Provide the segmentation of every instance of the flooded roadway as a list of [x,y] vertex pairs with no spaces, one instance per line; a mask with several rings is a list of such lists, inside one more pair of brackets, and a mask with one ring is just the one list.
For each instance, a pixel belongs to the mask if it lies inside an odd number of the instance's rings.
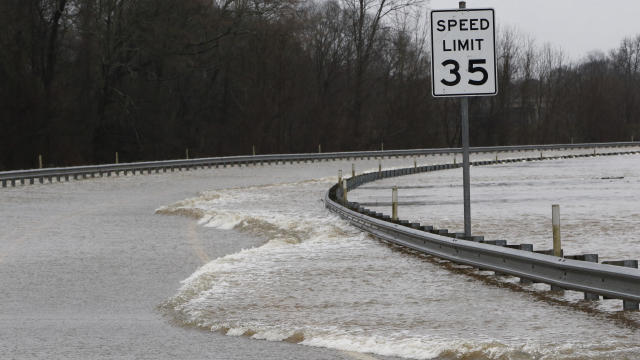
[[[87,358],[300,359],[405,357],[410,358],[631,358],[640,351],[636,315],[620,315],[615,304],[583,305],[569,292],[563,296],[548,295],[544,288],[518,288],[509,277],[501,279],[391,247],[365,236],[325,210],[320,199],[334,181],[337,169],[350,170],[351,161],[202,170],[164,175],[135,176],[3,189],[0,196],[0,358]],[[637,156],[629,156],[618,166],[609,157],[519,164],[472,169],[474,231],[511,240],[528,233],[535,244],[546,245],[548,201],[543,195],[522,196],[522,190],[537,191],[558,176],[531,177],[528,173],[543,174],[553,167],[586,173],[566,182],[552,198],[560,195],[563,213],[567,233],[582,235],[579,230],[610,229],[638,253],[634,232],[639,211],[631,201],[638,193]],[[459,226],[458,174],[453,170],[380,181],[357,190],[351,200],[383,203],[393,182],[401,186],[401,201],[410,198],[414,205],[401,205],[400,216],[457,230]],[[601,175],[588,173],[606,166],[623,174],[628,183],[621,188],[593,181],[583,202],[567,201],[582,196],[573,181]],[[565,244],[572,250],[596,250],[604,257],[620,258],[628,246],[609,246],[602,242],[579,243],[580,236],[567,236]],[[587,209],[598,215],[597,203],[624,188],[625,193],[604,207],[599,216],[584,216]],[[384,166],[412,167],[413,159],[384,160]],[[451,162],[451,157],[418,158],[418,164]],[[377,160],[355,162],[358,169],[377,169]],[[601,233],[604,240],[613,234]]]

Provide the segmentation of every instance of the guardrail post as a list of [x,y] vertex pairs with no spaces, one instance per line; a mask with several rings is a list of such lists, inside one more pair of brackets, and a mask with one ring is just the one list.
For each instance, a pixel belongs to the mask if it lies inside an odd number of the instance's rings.
[[378,166],[379,164],[378,168],[378,172],[381,173],[382,169],[381,163],[381,159],[379,159],[379,163]]
[[544,153],[540,152],[540,159],[543,159],[543,154]]
[[115,152],[115,164],[119,164],[119,156],[118,152]]
[[[598,254],[584,254],[584,261],[596,263],[598,263]],[[589,301],[599,300],[600,296],[597,294],[586,292],[584,292],[584,300],[591,300]]]
[[43,167],[43,163],[42,156],[40,153],[38,156],[39,165],[39,169],[42,169]]
[[355,165],[356,164],[352,163],[352,177],[355,177],[356,176],[355,169]]
[[[619,261],[602,261],[602,265],[603,264],[633,268],[638,269],[638,260],[621,260]],[[632,310],[640,310],[640,304],[636,301],[623,300],[623,310],[627,311]],[[603,299],[611,299],[611,298],[604,296],[603,295]]]
[[188,161],[189,157],[189,150],[187,147],[185,150],[185,157]]
[[256,154],[255,145],[252,145],[252,155],[255,156]]
[[[519,247],[520,250],[526,251],[533,252],[533,244],[520,244]],[[530,284],[533,282],[529,279],[525,278],[520,278],[520,283],[523,284]]]
[[498,161],[498,155],[496,154],[495,158],[495,162],[498,163],[499,159]]
[[384,142],[381,142],[381,151],[384,151]]
[[[623,300],[623,310],[628,311],[633,310],[638,311],[636,310],[640,310],[640,303],[635,301],[633,301]],[[623,266],[633,268],[638,268],[638,260],[625,260]]]
[[398,189],[395,185],[392,189],[392,220],[397,221],[398,219]]
[[453,165],[457,164],[457,156],[454,154],[453,164],[455,164]]
[[342,169],[338,170],[338,184],[341,184],[342,180],[342,170],[340,170]]
[[322,153],[322,151],[321,144],[318,144],[318,153]]
[[413,160],[414,164],[414,169],[418,168],[417,167],[417,162],[415,156]]

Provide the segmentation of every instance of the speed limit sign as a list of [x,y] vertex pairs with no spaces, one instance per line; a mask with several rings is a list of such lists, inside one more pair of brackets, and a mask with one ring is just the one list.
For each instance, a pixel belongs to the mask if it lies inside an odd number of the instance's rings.
[[475,96],[488,96],[497,94],[495,47],[495,22],[493,9],[458,9],[454,10],[432,10],[431,15],[432,75],[432,93],[434,97]]

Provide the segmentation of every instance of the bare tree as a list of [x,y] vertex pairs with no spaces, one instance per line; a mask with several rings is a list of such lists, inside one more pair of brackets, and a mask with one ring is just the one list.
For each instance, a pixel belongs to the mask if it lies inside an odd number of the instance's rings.
[[367,94],[365,90],[365,80],[367,71],[371,63],[375,45],[382,29],[385,25],[384,21],[389,15],[421,4],[421,0],[342,0],[346,12],[350,23],[350,38],[354,51],[354,63],[353,96],[351,112],[351,118],[353,122],[353,134],[357,140],[362,124],[362,112],[365,99]]

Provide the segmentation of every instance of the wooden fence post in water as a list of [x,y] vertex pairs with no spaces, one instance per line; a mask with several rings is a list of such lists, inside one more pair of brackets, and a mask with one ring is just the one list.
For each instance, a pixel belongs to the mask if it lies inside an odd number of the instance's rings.
[[552,220],[553,242],[553,255],[558,257],[562,257],[561,235],[560,230],[560,212],[558,204],[552,204]]
[[[558,204],[552,204],[552,221],[553,243],[553,255],[557,257],[563,257],[563,254],[561,242],[560,221],[560,212]],[[551,291],[563,291],[563,288],[551,285]]]

